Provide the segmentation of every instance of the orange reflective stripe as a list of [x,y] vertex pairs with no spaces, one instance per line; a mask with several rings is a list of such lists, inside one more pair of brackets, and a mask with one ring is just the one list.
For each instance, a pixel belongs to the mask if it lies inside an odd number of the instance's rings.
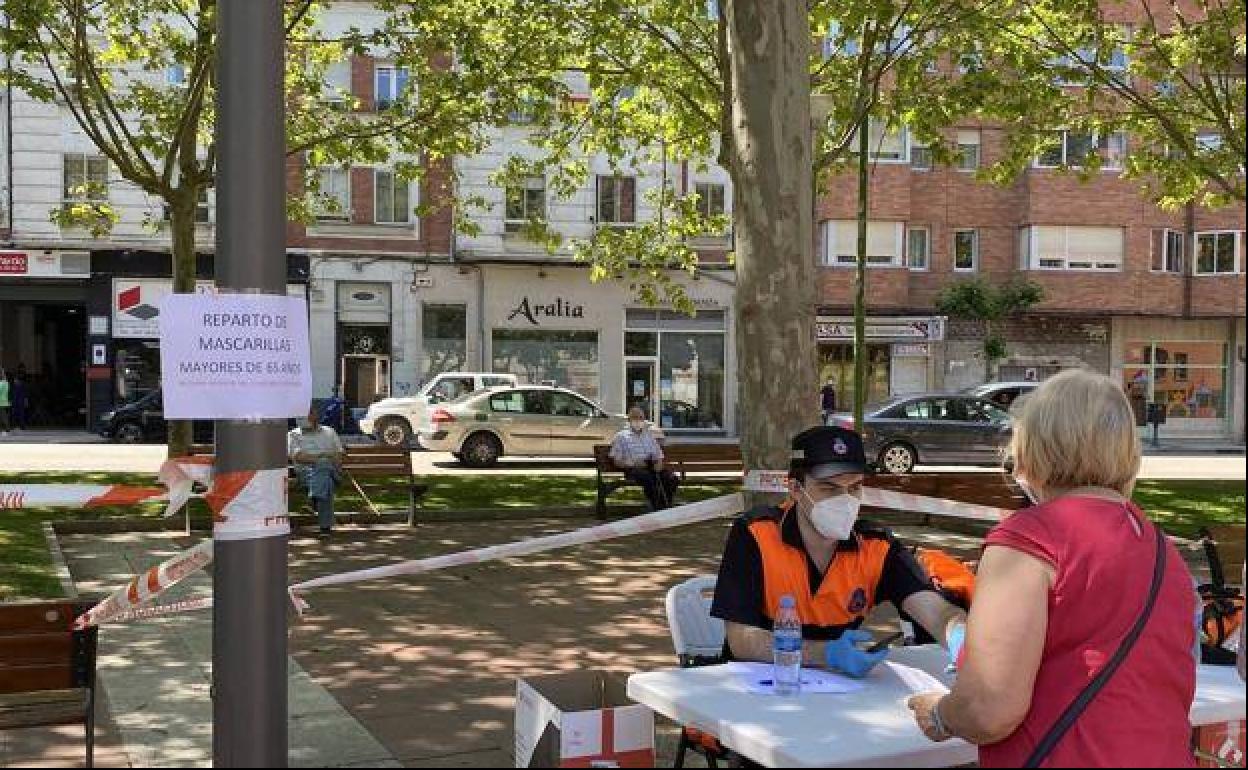
[[920,548],[915,551],[916,559],[926,572],[936,587],[947,591],[965,602],[969,605],[973,599],[975,583],[975,575],[967,565],[941,550]]
[[794,596],[801,619],[804,625],[827,626],[849,625],[865,617],[874,605],[874,595],[881,578],[890,545],[887,540],[858,537],[858,549],[838,551],[823,579],[817,595],[811,595],[806,553],[783,542],[781,520],[762,519],[752,523],[749,528],[759,547],[763,563],[765,615],[774,619],[782,597],[787,594]]

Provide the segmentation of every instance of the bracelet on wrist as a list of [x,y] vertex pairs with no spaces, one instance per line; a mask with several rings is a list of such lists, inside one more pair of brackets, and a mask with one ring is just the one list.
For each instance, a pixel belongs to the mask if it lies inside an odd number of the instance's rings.
[[940,714],[940,707],[946,698],[942,698],[934,704],[931,714],[931,719],[934,730],[936,733],[936,740],[945,740],[954,737],[952,732],[948,728],[944,722]]

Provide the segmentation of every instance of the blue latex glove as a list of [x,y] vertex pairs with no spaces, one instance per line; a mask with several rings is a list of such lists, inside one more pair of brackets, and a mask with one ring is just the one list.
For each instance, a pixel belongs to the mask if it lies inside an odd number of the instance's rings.
[[861,630],[847,630],[840,638],[826,643],[825,650],[825,660],[828,667],[837,672],[855,678],[865,677],[874,667],[887,658],[888,651],[884,650],[874,653],[867,653],[855,645],[873,641],[873,636],[869,632]]
[[958,664],[960,655],[965,643],[966,626],[962,623],[958,623],[946,632],[947,651],[950,661],[950,665],[956,667]]

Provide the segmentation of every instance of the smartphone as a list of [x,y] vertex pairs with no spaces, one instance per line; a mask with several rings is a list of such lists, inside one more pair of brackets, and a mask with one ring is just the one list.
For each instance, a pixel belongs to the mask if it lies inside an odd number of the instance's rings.
[[899,640],[903,637],[903,632],[899,631],[891,634],[876,642],[864,651],[870,654],[877,653],[887,648],[895,642]]

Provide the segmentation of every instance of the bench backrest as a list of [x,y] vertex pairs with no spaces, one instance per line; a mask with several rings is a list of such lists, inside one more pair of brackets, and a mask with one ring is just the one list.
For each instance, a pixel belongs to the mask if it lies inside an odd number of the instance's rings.
[[[357,477],[368,477],[413,475],[413,468],[411,454],[407,449],[381,446],[370,446],[348,445],[342,467]],[[213,456],[215,449],[213,445],[193,445],[189,453],[194,456]]]
[[[662,447],[668,468],[678,472],[725,472],[742,473],[743,467],[739,444],[723,444],[673,444]],[[602,444],[594,446],[594,455],[597,468],[602,472],[622,472],[615,465],[610,455],[610,445]]]
[[93,682],[97,644],[98,629],[94,627],[83,631],[72,631],[73,620],[92,606],[90,602],[61,601],[21,603],[0,605],[0,694],[23,693],[89,687]]
[[880,474],[868,476],[864,484],[871,487],[1011,510],[1015,510],[1028,506],[1028,500],[1009,474],[997,472],[938,472],[901,475]]

